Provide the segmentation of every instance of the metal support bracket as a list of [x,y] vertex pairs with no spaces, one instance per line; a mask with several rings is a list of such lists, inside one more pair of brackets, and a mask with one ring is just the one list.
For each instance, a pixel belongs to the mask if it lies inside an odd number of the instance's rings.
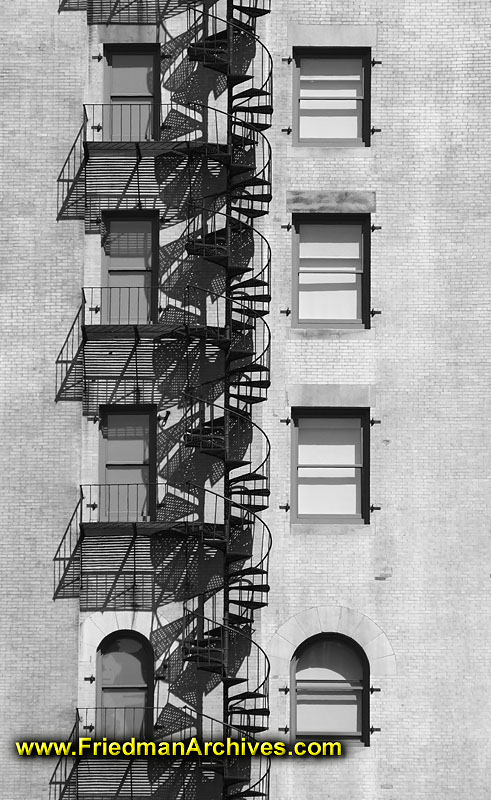
[[381,510],[381,506],[371,505],[370,508],[370,513],[372,513],[375,511],[379,511]]
[[283,510],[286,512],[288,512],[290,510],[290,506],[289,503],[285,503],[287,504],[281,505],[280,504],[279,509]]

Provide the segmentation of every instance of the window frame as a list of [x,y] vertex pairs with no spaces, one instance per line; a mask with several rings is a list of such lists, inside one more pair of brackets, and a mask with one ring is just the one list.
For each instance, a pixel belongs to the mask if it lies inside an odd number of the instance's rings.
[[[353,639],[341,633],[335,632],[322,632],[306,639],[297,647],[290,661],[290,728],[292,740],[299,741],[301,737],[305,742],[324,741],[324,736],[328,736],[331,741],[335,738],[341,741],[356,743],[361,743],[366,747],[370,746],[370,665],[369,660],[362,646]],[[348,734],[343,736],[336,736],[332,733],[326,734],[313,733],[311,736],[303,734],[297,734],[297,690],[296,669],[298,660],[302,653],[316,643],[316,641],[326,641],[339,642],[351,648],[359,658],[362,666],[361,697],[361,736]]]
[[96,650],[96,709],[100,709],[101,713],[104,708],[102,699],[104,688],[102,682],[102,661],[103,657],[102,648],[111,644],[113,640],[123,637],[133,639],[141,643],[145,652],[145,658],[148,659],[146,666],[149,674],[149,680],[146,686],[146,699],[144,717],[145,738],[153,738],[154,683],[155,665],[155,654],[152,646],[147,637],[137,631],[129,629],[118,629],[105,636],[99,643]]
[[[293,213],[292,218],[292,264],[293,268],[292,287],[292,324],[294,328],[336,329],[341,328],[352,329],[371,328],[371,213],[354,214],[342,213]],[[360,225],[362,234],[362,263],[361,286],[361,320],[345,321],[327,320],[304,320],[299,318],[299,303],[300,283],[299,279],[300,263],[299,249],[300,239],[300,228],[302,224],[317,225]]]
[[[291,409],[292,428],[291,449],[291,524],[318,524],[322,525],[339,523],[355,525],[364,524],[370,524],[370,409],[357,407],[307,407],[296,407]],[[305,417],[314,418],[359,419],[362,437],[362,457],[360,486],[361,500],[360,515],[337,515],[333,514],[303,515],[298,514],[298,420]]]
[[[293,146],[312,147],[371,147],[371,47],[324,47],[294,46],[292,55],[294,64],[293,77],[293,91],[292,95],[293,101]],[[363,72],[363,86],[361,140],[347,139],[300,139],[300,74],[301,62],[303,58],[345,59],[361,59]]]
[[[151,286],[149,315],[152,324],[158,324],[158,313],[159,301],[158,295],[160,260],[160,215],[159,211],[147,210],[149,211],[129,210],[104,210],[101,214],[102,225],[104,231],[101,236],[101,249],[105,257],[105,247],[104,240],[105,236],[110,235],[110,227],[112,221],[124,221],[126,220],[151,221],[151,238],[152,246],[150,285]],[[103,271],[108,272],[107,268],[101,271],[101,285]]]
[[105,471],[108,462],[106,456],[107,448],[104,444],[105,438],[103,434],[103,427],[107,425],[107,418],[109,414],[148,415],[149,427],[148,460],[148,491],[147,498],[148,516],[151,522],[156,519],[157,497],[157,477],[158,473],[157,464],[157,406],[153,404],[116,404],[112,405],[99,405],[99,427],[101,438],[99,445],[99,484],[107,485],[100,480]]
[[[139,55],[153,54],[153,76],[154,80],[153,93],[153,114],[152,135],[154,141],[160,141],[160,116],[161,94],[161,68],[160,45],[157,43],[103,43],[103,53],[106,69],[112,66],[112,59],[113,55],[128,55],[132,54]],[[104,83],[104,104],[111,104],[108,96],[109,90],[108,81],[105,76]]]

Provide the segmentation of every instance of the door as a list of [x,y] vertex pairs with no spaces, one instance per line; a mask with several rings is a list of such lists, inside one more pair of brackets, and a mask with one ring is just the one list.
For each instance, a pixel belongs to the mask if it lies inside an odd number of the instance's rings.
[[96,735],[99,740],[104,736],[116,741],[126,741],[134,737],[139,741],[151,736],[153,694],[152,690],[153,668],[153,656],[150,644],[144,637],[131,631],[119,631],[107,636],[99,646],[97,654],[97,691],[98,695],[96,719]]
[[118,218],[105,218],[106,234],[103,241],[101,309],[101,324],[128,325],[145,325],[155,321],[156,281],[155,269],[158,264],[158,227],[157,220],[152,218],[124,217]]
[[155,411],[139,411],[134,408],[127,410],[121,407],[114,410],[107,410],[102,414],[100,460],[100,476],[101,490],[100,505],[101,521],[125,523],[150,521],[154,516],[156,467],[155,448]]
[[106,100],[103,117],[103,137],[104,141],[123,142],[150,141],[158,138],[159,78],[158,50],[153,46],[130,45],[105,46],[106,61],[105,84],[105,96]]

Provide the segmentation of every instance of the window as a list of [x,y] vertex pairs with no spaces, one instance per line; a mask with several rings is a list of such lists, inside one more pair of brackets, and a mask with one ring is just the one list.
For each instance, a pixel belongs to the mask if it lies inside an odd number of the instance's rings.
[[294,48],[293,54],[295,65],[294,108],[295,142],[303,145],[370,146],[370,76],[371,64],[369,48],[306,48]]
[[100,738],[104,736],[119,741],[125,741],[133,736],[140,740],[151,736],[153,717],[153,651],[147,639],[138,633],[122,630],[109,635],[100,643],[97,654],[96,682],[97,692],[96,737]]
[[305,641],[294,654],[291,666],[291,727],[294,737],[307,742],[322,739],[342,739],[362,742],[369,746],[369,662],[362,648],[353,640],[341,634],[320,634]]
[[321,327],[334,326],[343,327],[370,326],[370,216],[366,214],[361,215],[335,214],[327,215],[293,215],[294,315],[293,323],[301,327]]
[[369,501],[369,431],[370,425],[368,409],[329,409],[305,408],[292,410],[293,424],[292,483],[292,520],[299,522],[321,522],[369,523],[370,512]]
[[105,89],[105,103],[102,123],[103,131],[103,140],[123,142],[134,141],[150,141],[159,139],[160,108],[160,68],[159,45],[141,44],[112,45],[106,44],[104,50],[106,65],[104,85]]
[[133,214],[135,213],[103,213],[104,229],[102,240],[103,253],[102,258],[102,284],[100,302],[100,320],[102,324],[147,324],[158,321],[158,298],[157,294],[159,251],[159,225],[158,214],[152,213]]
[[131,406],[116,407],[102,407],[100,411],[102,440],[100,450],[100,521],[117,522],[143,522],[153,518],[155,511],[156,479],[156,411],[154,407]]

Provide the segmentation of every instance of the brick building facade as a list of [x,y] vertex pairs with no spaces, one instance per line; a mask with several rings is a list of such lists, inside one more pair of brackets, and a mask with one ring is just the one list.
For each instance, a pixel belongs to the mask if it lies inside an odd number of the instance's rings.
[[[386,2],[272,3],[244,0],[242,7],[147,2],[130,5],[91,1],[26,4],[5,10],[4,177],[2,293],[4,327],[3,441],[15,461],[4,458],[4,608],[6,667],[2,762],[5,799],[112,797],[153,797],[242,796],[360,798],[460,798],[463,790],[487,798],[490,663],[488,542],[487,341],[489,324],[487,119],[489,9],[483,1],[394,4]],[[222,719],[244,735],[284,739],[303,723],[301,706],[336,707],[349,730],[343,759],[253,761],[248,774],[228,785],[223,771],[194,771],[176,790],[179,763],[153,773],[136,764],[88,776],[83,765],[19,758],[11,752],[13,738],[66,738],[77,719],[105,733],[129,730],[113,711],[102,676],[117,633],[152,646],[154,682],[151,725],[158,736],[216,732]],[[327,654],[350,648],[370,670],[339,677],[330,685],[317,676],[313,702],[299,666],[307,643],[325,642]],[[160,74],[154,84],[128,81],[127,53]],[[336,308],[340,318],[319,318],[316,291],[322,308]],[[271,99],[268,52],[273,66],[274,92]],[[319,265],[318,242],[329,256]]]

